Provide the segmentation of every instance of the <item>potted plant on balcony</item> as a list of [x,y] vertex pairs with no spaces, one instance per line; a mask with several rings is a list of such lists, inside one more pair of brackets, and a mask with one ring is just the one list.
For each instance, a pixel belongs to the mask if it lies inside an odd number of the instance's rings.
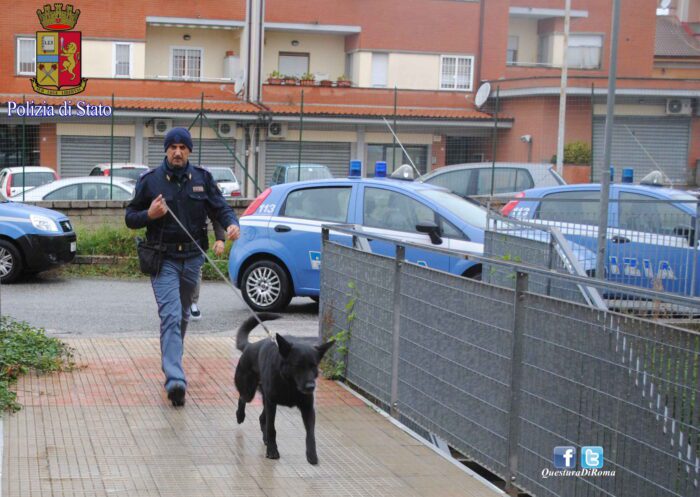
[[320,86],[325,87],[332,87],[333,85],[333,84],[332,80],[326,79],[324,79],[319,82],[319,84]]
[[298,81],[298,77],[291,75],[285,75],[284,77],[283,75],[284,84],[287,85],[296,85]]
[[280,72],[276,70],[274,70],[269,76],[267,82],[268,80],[268,84],[275,85],[281,85],[283,80]]
[[315,82],[315,76],[312,74],[307,72],[302,75],[300,81],[301,86],[314,86]]
[[337,78],[337,87],[351,87],[352,83],[345,75],[342,75]]

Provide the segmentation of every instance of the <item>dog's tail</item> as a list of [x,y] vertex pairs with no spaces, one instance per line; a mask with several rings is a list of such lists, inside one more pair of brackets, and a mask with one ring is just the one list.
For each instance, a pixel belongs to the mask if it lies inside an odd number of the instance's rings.
[[[251,316],[242,323],[238,329],[236,342],[237,348],[242,352],[248,344],[248,335],[259,323],[255,316]],[[279,319],[282,315],[270,313],[260,313],[256,315],[260,321],[267,321]]]

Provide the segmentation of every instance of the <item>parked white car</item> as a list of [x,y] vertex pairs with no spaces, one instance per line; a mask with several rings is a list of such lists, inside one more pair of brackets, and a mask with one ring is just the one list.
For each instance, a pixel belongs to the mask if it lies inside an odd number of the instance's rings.
[[227,167],[206,167],[206,169],[210,171],[224,197],[236,197],[241,195],[240,185],[232,169]]
[[35,187],[49,183],[59,179],[59,177],[55,170],[47,167],[29,166],[23,167],[11,167],[3,169],[0,173],[0,196],[6,200],[13,196],[21,193],[25,190],[29,190]]
[[110,176],[110,170],[112,170],[114,177],[119,177],[128,178],[137,181],[141,174],[148,170],[148,166],[140,164],[124,163],[115,163],[111,165],[108,163],[103,163],[101,164],[97,164],[91,171],[89,175],[92,176]]
[[[135,181],[127,178],[91,176],[66,178],[26,191],[23,199],[21,194],[14,196],[10,200],[18,202],[27,201],[79,200],[125,200],[129,200],[133,197],[135,186]],[[110,198],[110,180],[112,181],[113,192]]]

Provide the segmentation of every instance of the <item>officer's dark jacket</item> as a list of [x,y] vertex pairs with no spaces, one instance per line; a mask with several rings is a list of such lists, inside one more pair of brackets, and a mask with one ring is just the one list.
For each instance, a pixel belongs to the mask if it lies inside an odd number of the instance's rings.
[[203,249],[208,249],[207,224],[207,216],[225,228],[233,224],[238,225],[238,220],[233,210],[225,201],[210,172],[203,168],[188,163],[181,175],[175,175],[167,165],[167,158],[163,162],[159,167],[146,172],[139,179],[136,185],[134,197],[127,206],[125,220],[128,227],[134,229],[147,227],[146,236],[149,241],[158,242],[162,240],[168,248],[169,255],[187,257],[200,253],[191,240],[169,213],[156,220],[149,220],[147,213],[152,201],[161,193],[168,206]]

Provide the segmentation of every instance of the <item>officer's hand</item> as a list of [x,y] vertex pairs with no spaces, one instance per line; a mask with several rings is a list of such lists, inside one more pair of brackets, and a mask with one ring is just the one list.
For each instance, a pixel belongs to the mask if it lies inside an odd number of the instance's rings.
[[148,210],[148,219],[153,220],[158,219],[164,216],[167,212],[167,208],[166,203],[161,194],[159,194],[152,202]]
[[214,243],[213,247],[213,251],[216,256],[221,256],[224,252],[224,250],[225,246],[223,241],[219,240],[218,240]]
[[227,239],[230,240],[236,240],[239,238],[240,234],[240,230],[238,226],[233,224],[227,227]]

